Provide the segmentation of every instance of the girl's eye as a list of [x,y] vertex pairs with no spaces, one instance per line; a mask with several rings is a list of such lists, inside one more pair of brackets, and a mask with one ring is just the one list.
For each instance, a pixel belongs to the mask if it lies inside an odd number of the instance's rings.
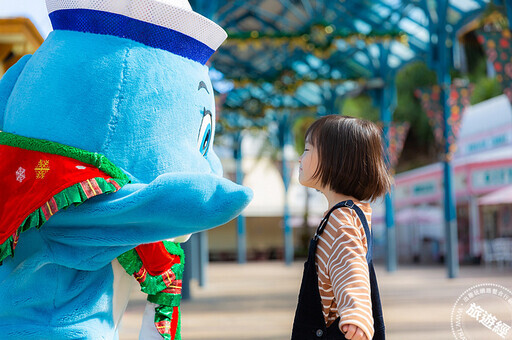
[[213,131],[212,116],[210,112],[205,110],[198,136],[198,146],[199,150],[204,157],[208,151],[213,135]]

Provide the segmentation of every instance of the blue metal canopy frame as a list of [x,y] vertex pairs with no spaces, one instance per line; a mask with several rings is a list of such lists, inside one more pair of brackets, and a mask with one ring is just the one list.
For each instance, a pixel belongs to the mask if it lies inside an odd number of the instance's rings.
[[[442,89],[447,89],[451,81],[449,76],[450,60],[457,33],[461,28],[479,15],[490,1],[480,0],[379,0],[343,1],[273,0],[225,1],[212,0],[206,1],[191,1],[193,7],[214,20],[231,33],[252,33],[256,36],[267,34],[302,32],[319,23],[326,23],[336,29],[359,34],[352,39],[339,39],[335,41],[336,51],[326,58],[315,57],[314,52],[283,46],[265,48],[249,45],[241,49],[233,45],[222,48],[214,55],[213,64],[230,79],[253,79],[258,87],[275,90],[270,83],[279,77],[283,70],[293,70],[298,77],[312,78],[350,79],[365,78],[369,83],[380,81],[384,83],[371,92],[379,104],[384,127],[383,132],[385,144],[389,143],[388,134],[396,92],[393,81],[396,71],[413,60],[427,60],[430,67],[435,69]],[[447,160],[445,164],[445,207],[448,277],[456,277],[458,268],[455,205],[451,163]],[[386,200],[386,210],[388,270],[392,271],[397,267],[393,233],[392,200],[389,194]],[[406,34],[409,42],[405,45],[395,40],[376,43],[365,38],[375,32],[392,31],[398,29]],[[232,97],[244,98],[242,102],[255,95],[255,89],[245,87]],[[298,87],[296,101],[299,107],[312,99],[301,93]],[[508,16],[512,18],[512,0],[500,0],[499,3],[506,3]],[[296,106],[284,96],[279,103],[292,107]],[[447,123],[447,93],[443,94],[445,111],[445,126]],[[320,106],[332,106],[324,104],[329,101],[322,97]],[[310,83],[303,88],[314,86]]]

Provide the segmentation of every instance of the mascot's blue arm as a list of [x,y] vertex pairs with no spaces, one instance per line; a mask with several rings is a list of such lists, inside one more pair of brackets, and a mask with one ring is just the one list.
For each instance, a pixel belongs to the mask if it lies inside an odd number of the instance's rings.
[[6,73],[3,76],[0,82],[0,130],[3,130],[3,125],[6,107],[10,96],[19,76],[23,70],[26,64],[31,57],[31,55],[24,55],[18,62],[8,69]]
[[192,233],[222,225],[235,217],[245,208],[252,198],[252,191],[215,174],[193,173],[167,173],[159,176],[149,184],[129,184],[116,193],[93,198],[78,207],[71,207],[53,216],[47,223],[47,235],[69,244],[92,246],[100,244],[115,246],[137,245],[141,243],[147,243]]

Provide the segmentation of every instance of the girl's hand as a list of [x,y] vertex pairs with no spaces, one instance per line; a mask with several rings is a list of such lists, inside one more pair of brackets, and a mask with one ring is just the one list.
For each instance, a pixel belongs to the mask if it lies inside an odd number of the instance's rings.
[[345,334],[345,338],[349,340],[368,340],[367,336],[366,335],[362,330],[362,329],[354,325],[348,324],[342,326],[342,329]]

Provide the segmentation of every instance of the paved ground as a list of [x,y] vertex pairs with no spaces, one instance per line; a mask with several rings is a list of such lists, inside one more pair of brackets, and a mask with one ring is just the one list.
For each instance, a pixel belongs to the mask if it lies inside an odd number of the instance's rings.
[[[214,263],[209,266],[207,287],[201,288],[193,283],[192,288],[193,300],[183,302],[182,336],[184,340],[236,340],[241,339],[264,340],[274,340],[289,339],[303,264],[298,262],[288,267],[279,262],[258,262],[241,265],[230,263]],[[501,268],[477,266],[461,267],[459,277],[455,279],[447,279],[445,267],[410,266],[400,267],[396,273],[387,273],[383,267],[377,265],[376,272],[380,287],[388,340],[435,340],[454,339],[451,333],[450,315],[457,298],[467,289],[479,283],[492,283],[501,285],[512,291],[512,267]],[[121,340],[137,339],[144,302],[144,297],[139,293],[134,293],[121,326],[120,335]],[[503,339],[477,324],[478,331],[483,331],[485,335],[473,337],[477,339]]]

